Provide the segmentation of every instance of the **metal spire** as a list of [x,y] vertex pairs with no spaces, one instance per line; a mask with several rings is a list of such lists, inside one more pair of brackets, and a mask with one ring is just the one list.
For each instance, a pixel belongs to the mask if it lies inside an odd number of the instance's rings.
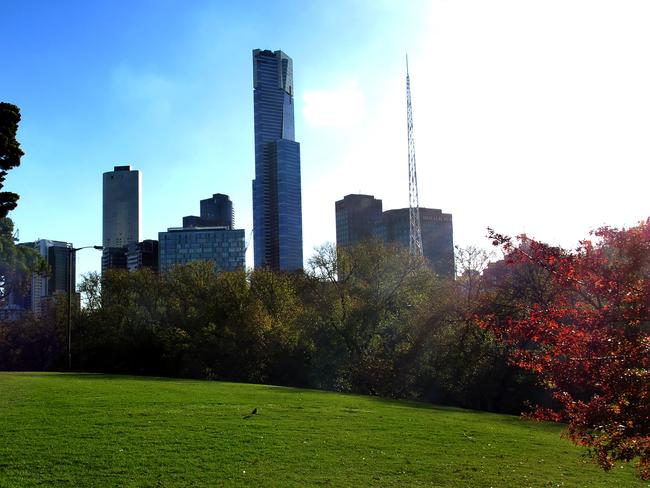
[[408,69],[408,55],[406,55],[406,86],[407,108],[408,157],[409,171],[409,219],[410,223],[409,240],[409,249],[412,256],[423,256],[419,206],[416,166],[415,152],[413,132],[413,121],[411,100],[410,81]]

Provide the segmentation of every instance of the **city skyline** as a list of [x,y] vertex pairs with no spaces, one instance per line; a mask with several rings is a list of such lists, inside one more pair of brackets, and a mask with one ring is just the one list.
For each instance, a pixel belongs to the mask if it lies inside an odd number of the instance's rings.
[[[160,5],[116,3],[111,9],[74,2],[57,8],[30,1],[2,6],[8,25],[0,36],[10,48],[7,75],[0,80],[0,98],[21,106],[23,118],[17,137],[26,153],[22,165],[9,175],[5,187],[22,195],[16,210],[11,213],[23,242],[42,238],[74,242],[77,247],[101,243],[101,174],[107,167],[129,164],[143,172],[143,239],[151,238],[193,211],[197,197],[219,191],[231,195],[238,208],[239,228],[252,229],[251,179],[254,156],[249,50],[259,46],[291,53],[300,81],[295,94],[297,132],[301,139],[305,261],[315,246],[336,239],[332,204],[350,192],[380,195],[388,209],[407,205],[406,127],[403,54],[409,52],[421,205],[453,212],[455,241],[460,245],[490,246],[484,236],[487,225],[509,234],[525,232],[537,238],[570,247],[599,224],[630,225],[647,216],[643,184],[649,176],[650,149],[644,144],[650,125],[644,114],[650,112],[649,69],[641,62],[650,35],[644,28],[650,7],[641,1],[613,7],[604,2],[567,1],[533,5],[505,1],[482,3],[415,2],[405,7],[383,2],[315,2],[302,10],[286,1],[278,11],[204,5],[190,7],[172,0]],[[78,253],[79,272],[100,269],[98,254]],[[37,39],[29,36],[36,29],[44,34]],[[246,264],[253,265],[251,245]]]

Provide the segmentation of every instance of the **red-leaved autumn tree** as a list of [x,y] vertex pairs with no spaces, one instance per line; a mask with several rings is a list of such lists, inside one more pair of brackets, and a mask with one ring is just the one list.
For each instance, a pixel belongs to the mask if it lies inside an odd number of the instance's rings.
[[568,424],[567,437],[577,444],[588,447],[597,462],[607,471],[617,461],[636,461],[642,479],[650,479],[650,221],[644,223],[628,229],[602,228],[592,233],[592,240],[583,240],[575,251],[570,252],[535,241],[524,236],[514,239],[489,231],[494,244],[505,251],[507,262],[514,265],[537,266],[548,273],[550,286],[554,287],[551,300],[543,304],[528,300],[521,300],[505,314],[493,314],[479,318],[480,324],[494,332],[496,336],[513,347],[513,361],[521,367],[539,373],[544,382],[553,392],[559,406],[557,410],[538,409],[534,415],[541,419],[565,420]]

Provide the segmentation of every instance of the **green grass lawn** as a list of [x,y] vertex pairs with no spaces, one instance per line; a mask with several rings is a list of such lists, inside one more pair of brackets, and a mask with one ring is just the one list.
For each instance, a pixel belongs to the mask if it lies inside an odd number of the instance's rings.
[[[634,476],[633,466],[622,466],[606,474],[582,455],[582,451],[560,438],[560,426],[521,420],[517,417],[317,391],[244,384],[76,374],[4,373],[0,375],[0,487],[57,486],[279,486],[342,486],[543,487],[650,487]],[[244,419],[256,407],[257,414]]]

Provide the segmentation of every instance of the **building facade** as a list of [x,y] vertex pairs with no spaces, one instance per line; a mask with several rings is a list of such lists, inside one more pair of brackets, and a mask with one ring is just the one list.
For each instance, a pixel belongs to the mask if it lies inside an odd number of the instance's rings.
[[343,247],[357,244],[368,239],[377,238],[382,219],[382,201],[370,195],[352,194],[347,196],[335,203],[336,227],[336,240],[337,246]]
[[235,230],[219,227],[198,227],[196,228],[170,228],[165,232],[159,232],[159,268],[161,272],[169,271],[173,266],[185,264],[196,261],[212,261],[218,271],[232,271],[245,268],[245,233],[243,229]]
[[[452,214],[444,213],[439,209],[434,209],[419,207],[423,254],[435,272],[442,276],[453,278],[455,273],[454,260],[453,231]],[[383,212],[380,236],[387,243],[392,243],[401,245],[408,249],[410,241],[410,221],[409,208],[401,208]]]
[[102,268],[102,273],[109,269],[120,269],[127,270],[127,260],[128,246],[123,247],[117,247],[103,248],[101,260]]
[[200,217],[211,226],[226,227],[233,230],[235,224],[233,204],[228,195],[217,193],[210,198],[201,200],[200,203]]
[[160,272],[166,272],[176,265],[181,265],[196,261],[208,261],[213,262],[217,271],[232,271],[245,268],[245,231],[241,229],[234,229],[234,215],[233,204],[227,195],[217,193],[208,199],[200,200],[200,217],[194,216],[183,217],[183,228],[170,228],[165,232],[159,232],[158,251],[158,265]]
[[[140,242],[141,222],[141,173],[136,170],[131,170],[131,166],[115,166],[114,170],[103,174],[103,244],[102,271],[124,261],[124,265],[119,267],[126,267],[126,251],[129,244]],[[121,252],[124,256],[123,260],[117,255]]]
[[300,158],[300,146],[295,140],[294,119],[293,74],[292,60],[284,52],[255,49],[253,54],[254,116],[255,146],[255,178],[253,182],[253,209],[254,259],[255,267],[268,267],[275,270],[288,271],[303,269]]
[[132,243],[127,246],[126,259],[126,268],[131,272],[144,268],[148,268],[157,273],[159,269],[159,243],[155,240],[145,240],[138,243]]

